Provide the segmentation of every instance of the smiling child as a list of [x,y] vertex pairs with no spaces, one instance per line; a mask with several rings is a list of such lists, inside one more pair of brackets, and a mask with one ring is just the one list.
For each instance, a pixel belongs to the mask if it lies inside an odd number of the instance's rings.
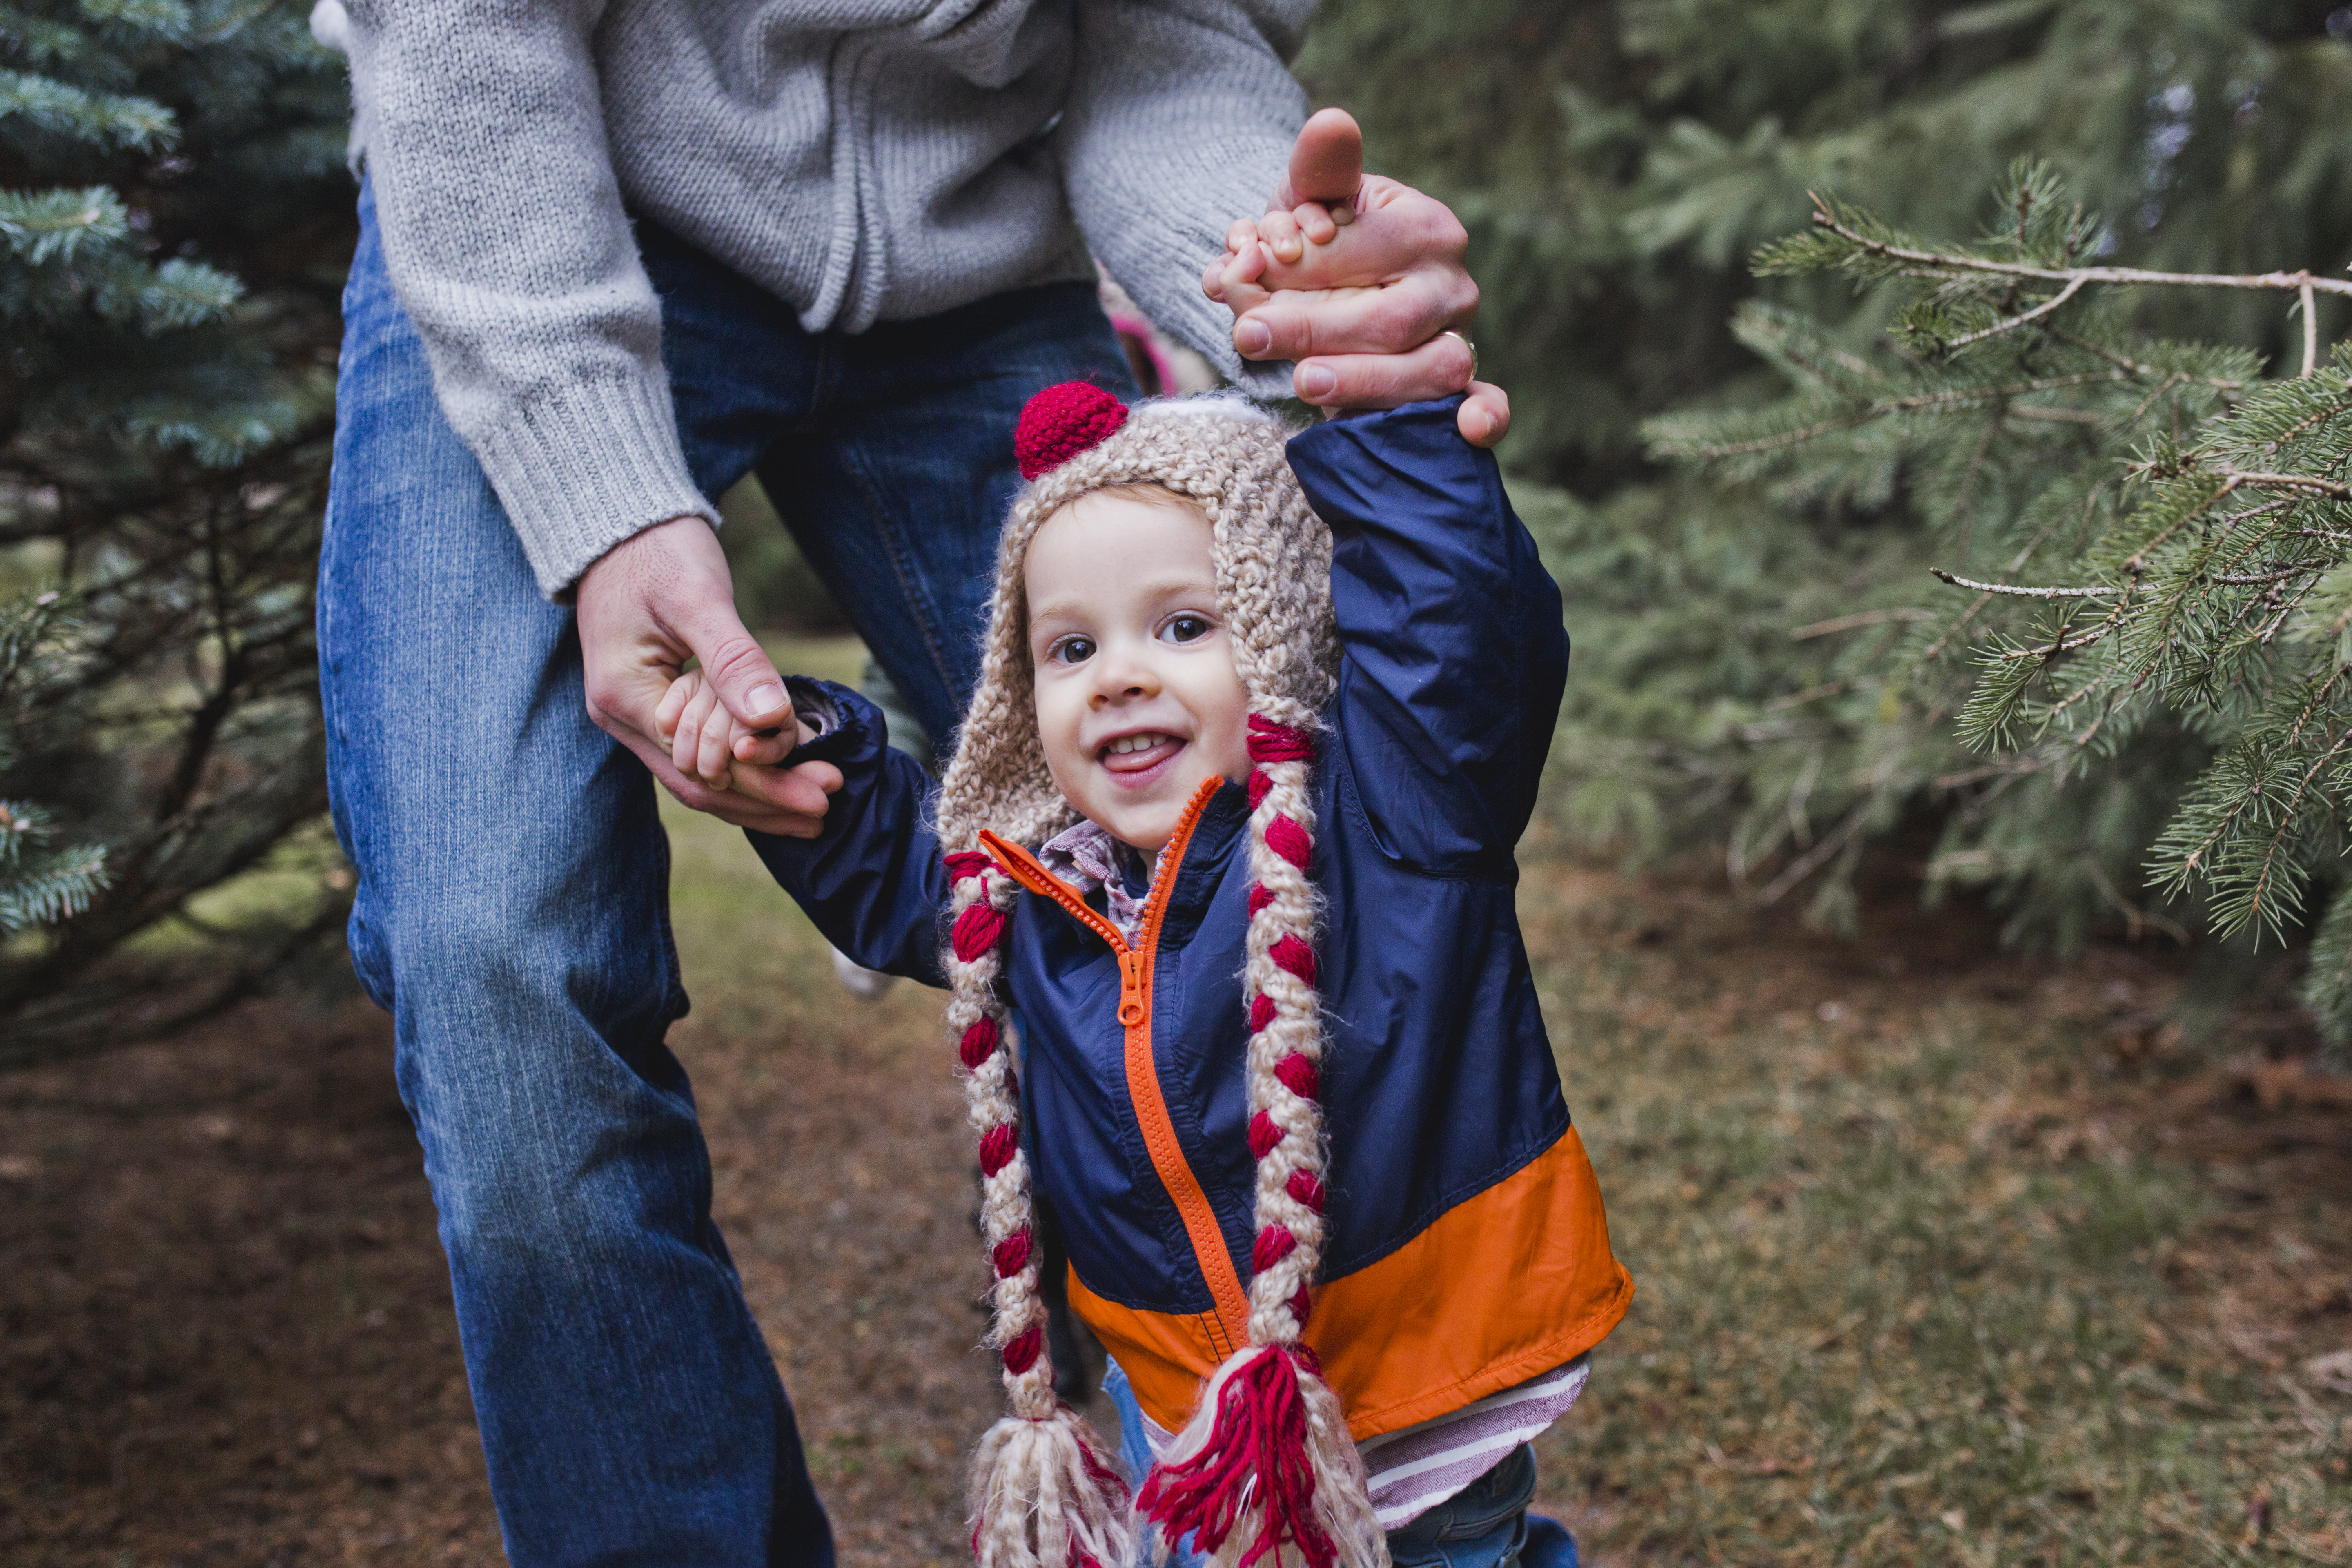
[[1004,528],[980,683],[943,783],[885,745],[880,715],[844,687],[794,680],[799,734],[765,741],[738,732],[696,675],[681,678],[663,707],[679,767],[709,776],[735,765],[829,759],[844,779],[814,840],[752,837],[769,868],[835,945],[865,965],[952,987],[948,1015],[980,1137],[997,1351],[1013,1411],[981,1444],[972,1483],[973,1552],[984,1568],[1123,1568],[1134,1556],[1126,1491],[1082,1415],[1054,1400],[1033,1226],[1041,1196],[1067,1234],[1072,1305],[1108,1351],[1137,1512],[1177,1550],[1228,1563],[1546,1568],[1574,1557],[1558,1526],[1530,1521],[1531,1438],[1566,1412],[1633,1288],[1611,1253],[1598,1185],[1569,1116],[1515,916],[1515,846],[1530,815],[1566,673],[1559,599],[1486,456],[1461,439],[1452,400],[1326,423],[1289,440],[1265,414],[1231,398],[1124,405],[1076,383],[1033,398],[1016,441],[1026,486]]

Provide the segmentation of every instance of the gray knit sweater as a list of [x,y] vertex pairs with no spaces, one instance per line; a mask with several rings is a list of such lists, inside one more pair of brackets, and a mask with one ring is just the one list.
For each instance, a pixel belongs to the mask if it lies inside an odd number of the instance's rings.
[[686,471],[659,353],[659,311],[627,226],[631,210],[667,226],[791,303],[811,331],[920,317],[1025,284],[1092,277],[1091,248],[1150,315],[1234,375],[1278,391],[1286,378],[1236,360],[1223,311],[1201,295],[1197,279],[1232,218],[1256,214],[1279,177],[1305,103],[1287,70],[1314,0],[350,0],[348,24],[324,3],[313,26],[351,57],[355,150],[372,181],[390,278],[427,346],[441,405],[493,482],[547,594],[562,594],[607,549],[643,528],[681,514],[717,515]]

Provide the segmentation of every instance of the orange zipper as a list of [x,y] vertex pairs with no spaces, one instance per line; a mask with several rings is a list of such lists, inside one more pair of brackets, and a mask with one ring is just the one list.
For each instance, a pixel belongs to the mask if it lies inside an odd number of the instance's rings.
[[979,835],[982,846],[1021,886],[1056,901],[1110,946],[1118,961],[1122,983],[1118,1017],[1124,1029],[1124,1059],[1129,1094],[1154,1168],[1177,1208],[1216,1308],[1215,1325],[1225,1340],[1221,1355],[1246,1343],[1247,1300],[1201,1183],[1185,1160],[1157,1077],[1151,1041],[1153,961],[1167,900],[1199,817],[1223,781],[1213,776],[1203,780],[1184,808],[1148,893],[1138,943],[1131,947],[1112,924],[1021,847],[987,830]]

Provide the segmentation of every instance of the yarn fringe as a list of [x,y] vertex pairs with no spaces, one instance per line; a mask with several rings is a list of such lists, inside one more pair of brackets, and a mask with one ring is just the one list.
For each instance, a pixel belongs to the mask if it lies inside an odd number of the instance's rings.
[[986,1433],[973,1458],[969,1500],[973,1556],[980,1568],[1127,1568],[1132,1560],[1133,1538],[1127,1487],[1098,1436],[1080,1413],[1064,1403],[1045,1418],[1002,1417]]
[[1137,1499],[1137,1512],[1157,1525],[1163,1547],[1187,1534],[1215,1568],[1391,1568],[1386,1542],[1368,1496],[1368,1478],[1336,1394],[1325,1382],[1312,1351],[1302,1345],[1269,1345],[1240,1351],[1219,1366],[1204,1388],[1198,1411],[1148,1476]]

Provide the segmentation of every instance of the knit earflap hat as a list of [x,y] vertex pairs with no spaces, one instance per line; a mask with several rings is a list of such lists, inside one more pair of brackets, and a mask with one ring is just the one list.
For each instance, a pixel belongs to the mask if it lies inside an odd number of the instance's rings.
[[1028,1167],[1019,1143],[1017,1079],[1003,1046],[1009,1016],[995,988],[1017,883],[978,847],[983,827],[1033,847],[1077,820],[1047,773],[1038,738],[1022,583],[1026,550],[1043,522],[1078,496],[1116,486],[1157,485],[1197,505],[1209,521],[1218,600],[1249,702],[1251,910],[1244,998],[1251,1031],[1246,1076],[1256,1177],[1248,1343],[1213,1372],[1193,1416],[1142,1484],[1135,1506],[1170,1542],[1188,1534],[1216,1567],[1386,1568],[1387,1553],[1339,1403],[1302,1338],[1323,1242],[1324,1152],[1318,1093],[1324,1048],[1315,985],[1317,897],[1307,876],[1316,818],[1307,785],[1323,709],[1332,692],[1338,651],[1329,597],[1330,538],[1287,466],[1281,426],[1240,399],[1207,397],[1125,405],[1101,389],[1074,382],[1033,397],[1015,437],[1025,488],[1003,533],[980,681],[942,786],[937,816],[952,886],[949,1023],[964,1070],[984,1178],[982,1220],[995,1272],[993,1335],[1013,1412],[992,1427],[975,1457],[971,1495],[974,1554],[983,1568],[1124,1568],[1132,1551],[1124,1491],[1098,1436],[1052,1393]]

